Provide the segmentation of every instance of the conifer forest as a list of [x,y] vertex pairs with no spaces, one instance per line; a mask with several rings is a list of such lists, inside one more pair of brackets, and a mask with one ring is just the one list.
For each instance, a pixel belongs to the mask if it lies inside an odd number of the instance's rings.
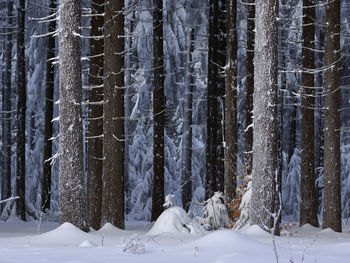
[[[276,236],[282,235],[287,222],[340,232],[348,232],[350,213],[350,0],[53,0],[0,0],[0,220],[5,224],[11,220],[69,223],[86,232],[99,229],[108,223],[122,230],[132,222],[153,222],[162,217],[166,207],[181,207],[179,214],[197,219],[198,226],[210,230],[225,228],[237,230],[254,225]],[[219,221],[209,219],[215,211],[221,211]],[[210,200],[215,204],[213,210],[207,209]]]

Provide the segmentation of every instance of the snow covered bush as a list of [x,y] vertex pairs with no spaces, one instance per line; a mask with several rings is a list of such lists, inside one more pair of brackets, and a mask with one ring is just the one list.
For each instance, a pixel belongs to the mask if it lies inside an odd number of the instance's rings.
[[141,239],[139,235],[135,233],[126,241],[124,242],[123,251],[124,252],[130,252],[133,254],[144,254],[146,250],[145,251],[145,246]]
[[251,198],[252,186],[252,182],[253,181],[249,180],[244,194],[243,194],[239,209],[240,209],[240,215],[237,221],[235,222],[234,229],[236,229],[236,230],[244,228],[246,226],[250,226],[249,214]]
[[165,198],[165,204],[164,202],[163,207],[167,208],[166,209],[174,206],[174,195],[170,194],[168,194]]
[[222,193],[220,192],[215,192],[212,198],[210,198],[206,201],[204,203],[203,214],[203,218],[199,217],[196,217],[196,220],[207,230],[214,230],[219,229],[224,227],[228,227],[229,223],[229,220],[227,210],[225,205],[224,204],[224,197]]

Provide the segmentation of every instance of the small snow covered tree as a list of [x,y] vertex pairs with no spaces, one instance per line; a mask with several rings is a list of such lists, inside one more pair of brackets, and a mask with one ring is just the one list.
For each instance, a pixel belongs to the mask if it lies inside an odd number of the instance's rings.
[[256,224],[268,231],[272,229],[274,221],[273,215],[275,211],[275,179],[277,171],[277,67],[277,32],[278,0],[256,0],[256,21],[255,57],[254,60],[255,67],[254,92],[254,108],[253,113],[254,117],[253,122],[254,129],[253,134],[253,159],[252,182],[252,194],[250,216],[253,224]]
[[60,97],[59,102],[60,114],[59,125],[60,123],[59,152],[60,159],[59,166],[60,218],[60,223],[69,222],[85,231],[88,231],[87,209],[84,182],[83,147],[82,114],[82,109],[81,105],[82,99],[81,55],[81,40],[79,36],[80,31],[81,7],[81,0],[60,0],[59,13],[60,20],[59,27],[59,63]]

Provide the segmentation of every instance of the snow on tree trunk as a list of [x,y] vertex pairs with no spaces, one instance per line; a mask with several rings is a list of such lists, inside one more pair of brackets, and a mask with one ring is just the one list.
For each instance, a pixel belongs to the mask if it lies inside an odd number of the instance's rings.
[[325,38],[325,65],[329,67],[325,74],[325,85],[324,89],[325,95],[325,115],[324,134],[325,138],[324,145],[324,196],[323,219],[323,228],[331,228],[335,231],[342,232],[341,215],[341,192],[340,157],[340,114],[339,110],[340,104],[340,76],[339,71],[340,49],[340,0],[336,0],[328,3],[326,7],[326,22],[327,24]]
[[26,70],[25,66],[26,62],[25,55],[25,0],[20,0],[17,9],[18,28],[17,29],[17,89],[18,93],[17,108],[17,151],[16,188],[16,194],[21,197],[16,201],[16,213],[22,220],[26,221],[25,204],[25,184],[26,162],[25,158],[26,146],[26,138],[25,134],[26,128],[26,82]]
[[[225,203],[231,204],[236,195],[237,159],[238,148],[237,141],[237,50],[238,40],[236,19],[237,11],[237,0],[230,0],[227,2],[226,21],[227,45],[226,56],[227,63],[226,64],[225,101],[225,141],[224,184]],[[232,211],[228,212],[232,214]]]
[[[55,56],[55,36],[48,36],[47,45],[46,70],[46,78],[45,101],[45,113],[44,136],[44,153],[43,174],[42,185],[41,204],[41,208],[44,213],[46,209],[50,209],[51,197],[51,162],[47,160],[49,160],[52,156],[52,146],[53,126],[52,122],[53,116],[53,108],[54,80],[55,76],[54,71],[54,65],[52,64],[52,60]],[[56,28],[56,21],[54,20],[49,23],[48,32],[54,32]],[[56,0],[50,0],[50,15],[53,14],[56,7]]]
[[120,228],[124,229],[124,155],[124,93],[124,58],[122,54],[124,50],[124,41],[122,36],[124,35],[124,16],[121,11],[124,5],[124,0],[109,1],[105,6],[104,43],[104,107],[103,109],[104,113],[103,128],[104,132],[103,143],[103,152],[104,158],[102,184],[102,206],[101,223],[104,224],[108,222]]
[[164,76],[163,31],[163,0],[153,0],[153,75],[153,110],[154,130],[153,136],[154,140],[153,145],[153,181],[152,204],[152,216],[151,220],[154,221],[158,218],[163,211],[164,193],[164,167],[165,163],[164,156],[164,125],[165,117],[164,113],[165,107],[164,84]]
[[250,216],[253,224],[256,224],[268,231],[273,227],[274,219],[272,214],[275,212],[275,181],[277,170],[277,27],[278,5],[277,0],[256,0],[256,21],[255,58],[254,62],[255,66],[254,95],[254,108],[253,113],[254,117],[253,124],[254,128],[253,135],[253,159],[252,182],[252,195]]
[[314,143],[314,97],[313,93],[314,87],[314,73],[307,73],[314,68],[314,51],[315,47],[314,43],[315,35],[315,12],[314,1],[308,0],[303,0],[303,16],[302,37],[303,41],[302,54],[302,64],[303,68],[301,94],[301,172],[300,195],[300,225],[310,224],[318,228],[317,208],[317,204],[315,188]]
[[102,185],[103,157],[103,140],[101,136],[103,133],[103,106],[101,102],[103,101],[103,54],[104,50],[103,45],[103,31],[104,17],[100,15],[104,13],[103,0],[95,0],[91,3],[93,15],[91,18],[91,27],[90,36],[96,36],[96,38],[90,38],[90,53],[89,84],[89,101],[90,103],[88,113],[89,119],[88,123],[87,146],[87,191],[88,197],[89,219],[90,226],[95,229],[99,229],[101,225]]
[[60,127],[59,147],[60,163],[59,161],[60,223],[69,222],[85,231],[88,230],[86,197],[84,183],[83,148],[82,113],[81,104],[82,98],[81,57],[81,38],[75,34],[80,34],[81,0],[60,0],[59,15],[60,19],[59,28],[59,63],[60,97],[59,101],[60,115],[59,123]]

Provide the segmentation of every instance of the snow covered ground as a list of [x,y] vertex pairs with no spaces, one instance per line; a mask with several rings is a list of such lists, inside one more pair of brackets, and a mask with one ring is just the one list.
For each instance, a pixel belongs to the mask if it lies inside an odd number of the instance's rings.
[[[159,224],[164,232],[160,233],[155,229],[148,233],[150,227],[148,223],[129,223],[126,230],[120,230],[108,224],[98,231],[89,233],[84,233],[72,225],[67,223],[60,226],[56,223],[45,222],[41,224],[40,230],[41,234],[38,234],[37,225],[35,221],[24,223],[13,219],[7,222],[0,222],[0,263],[23,262],[29,263],[48,262],[90,263],[95,262],[117,262],[121,263],[128,262],[177,263],[198,262],[202,263],[209,262],[221,263],[246,262],[276,262],[271,236],[254,225],[242,233],[230,230],[221,230],[198,235],[191,235],[177,232],[174,226],[169,227],[169,233],[165,224]],[[332,262],[341,263],[350,262],[350,232],[336,233],[328,229],[324,230],[314,228],[310,226],[305,226],[301,229],[297,228],[290,231],[293,236],[276,237],[277,251],[279,258],[279,262]],[[124,242],[129,240],[137,232],[140,242],[144,244],[145,254],[134,254],[129,251],[123,252]]]

